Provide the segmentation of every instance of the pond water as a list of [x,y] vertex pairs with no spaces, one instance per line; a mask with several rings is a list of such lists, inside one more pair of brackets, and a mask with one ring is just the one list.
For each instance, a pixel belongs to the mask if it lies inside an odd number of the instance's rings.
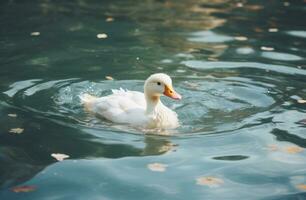
[[[306,67],[305,63],[306,51],[305,1],[253,0],[232,1],[228,0],[170,0],[120,1],[76,0],[66,1],[34,0],[30,1],[6,0],[0,2],[0,66],[0,199],[38,199],[89,199],[93,200],[112,199],[262,199],[267,200],[306,199]],[[123,88],[142,91],[144,81],[151,73],[163,72],[172,76],[176,90],[184,96],[180,102],[165,98],[161,100],[178,113],[181,126],[169,135],[147,134],[97,118],[84,112],[78,96],[86,92],[99,96],[110,94],[112,89]],[[71,156],[60,163],[52,157],[53,152]],[[115,80],[107,80],[105,76],[111,76]]]

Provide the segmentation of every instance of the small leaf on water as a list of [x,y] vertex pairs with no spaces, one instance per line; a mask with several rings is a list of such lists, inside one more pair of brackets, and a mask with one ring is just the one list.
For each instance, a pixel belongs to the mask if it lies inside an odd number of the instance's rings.
[[99,33],[101,34],[97,34],[97,38],[100,39],[105,39],[109,36],[108,35],[104,33]]
[[262,45],[261,50],[268,51],[273,51],[275,49],[273,47],[269,47],[263,46]]
[[306,103],[306,100],[302,99],[298,99],[297,102],[302,104]]
[[36,188],[35,186],[28,185],[24,185],[22,186],[18,186],[11,188],[12,191],[17,193],[22,192],[31,192],[37,189]]
[[40,34],[40,32],[33,32],[29,35],[34,36],[39,36]]
[[52,153],[51,156],[55,158],[55,159],[59,161],[63,161],[65,159],[71,157],[69,155],[58,153]]
[[17,114],[11,113],[7,115],[10,117],[17,117]]
[[236,4],[237,7],[243,7],[243,4],[239,2],[239,3]]
[[269,28],[268,31],[271,32],[278,32],[278,29],[276,28]]
[[152,163],[147,165],[148,167],[151,171],[164,172],[166,169],[168,165],[159,163]]
[[199,185],[201,185],[211,187],[218,187],[224,183],[224,181],[222,179],[214,177],[200,177],[196,179],[196,183]]
[[304,150],[304,149],[298,146],[289,146],[280,148],[276,145],[275,144],[271,144],[267,146],[268,148],[268,150],[273,151],[281,151],[285,153],[294,154],[298,153]]
[[107,22],[111,22],[115,20],[114,19],[113,17],[107,17],[105,21]]
[[244,36],[237,36],[236,35],[235,40],[240,41],[244,41],[248,40],[248,38]]
[[9,132],[12,133],[20,134],[25,130],[21,128],[12,128],[12,130],[11,128]]
[[295,154],[300,152],[304,150],[303,148],[296,146],[290,146],[288,147],[287,147],[283,150],[286,150],[284,151],[291,154]]
[[247,5],[246,6],[247,10],[256,11],[264,9],[263,8],[263,6],[254,4],[253,5],[249,4]]
[[258,28],[260,27],[255,27],[254,31],[259,33],[264,31],[262,30],[264,29]]
[[104,77],[108,80],[114,80],[114,78],[110,76],[106,76]]
[[297,187],[297,188],[301,190],[306,190],[306,184],[300,184],[295,186]]

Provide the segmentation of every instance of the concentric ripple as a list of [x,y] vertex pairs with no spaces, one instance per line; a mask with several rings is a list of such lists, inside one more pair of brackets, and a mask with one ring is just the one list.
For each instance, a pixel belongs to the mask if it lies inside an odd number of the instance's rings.
[[[175,80],[174,86],[183,96],[183,100],[179,101],[173,101],[163,96],[164,103],[178,113],[181,124],[181,126],[174,134],[208,134],[223,133],[245,127],[254,126],[262,123],[262,119],[269,115],[269,111],[281,103],[279,99],[283,96],[282,92],[271,82],[258,81],[252,78],[234,76],[218,77],[210,75],[202,76],[198,75],[188,77],[188,79],[178,76],[172,78]],[[33,80],[19,81],[11,85],[9,89],[4,92],[7,103],[32,112],[36,115],[69,126],[77,127],[81,126],[91,128],[112,130],[124,127],[125,132],[139,133],[139,130],[123,125],[117,125],[103,119],[97,118],[89,113],[84,112],[79,96],[84,93],[89,93],[96,96],[104,96],[110,94],[112,89],[124,88],[130,90],[142,91],[143,87],[143,81],[135,80],[126,80],[91,82],[78,79],[72,79],[45,81],[38,79]]]

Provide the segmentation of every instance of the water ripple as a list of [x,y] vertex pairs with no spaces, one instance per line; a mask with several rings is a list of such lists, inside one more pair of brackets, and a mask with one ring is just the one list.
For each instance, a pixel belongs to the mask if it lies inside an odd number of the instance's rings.
[[281,65],[268,64],[264,63],[246,62],[217,62],[203,61],[193,60],[190,60],[186,61],[182,61],[181,63],[190,68],[195,69],[205,70],[218,69],[228,69],[243,68],[247,69],[250,68],[259,69],[267,71],[267,70],[279,73],[281,73],[293,75],[295,74],[300,75],[306,75],[306,70],[292,67],[289,67]]
[[[269,83],[257,82],[248,78],[232,77],[218,78],[213,77],[191,78],[187,81],[176,82],[175,85],[178,91],[184,95],[183,101],[175,102],[167,98],[162,98],[166,105],[175,110],[178,114],[181,122],[181,126],[177,131],[182,134],[203,134],[220,133],[242,128],[255,123],[259,119],[253,116],[267,111],[278,101],[273,93],[277,93],[277,91],[273,91],[274,86]],[[118,129],[127,131],[135,132],[135,130],[119,125],[113,124],[103,119],[100,119],[85,112],[80,102],[79,96],[84,93],[89,93],[96,96],[104,96],[110,94],[112,89],[123,87],[130,90],[142,91],[143,85],[143,81],[130,80],[124,81],[105,81],[95,82],[83,81],[79,79],[70,79],[46,81],[36,79],[17,82],[11,85],[9,90],[2,92],[9,97],[6,101],[12,104],[41,116],[45,116],[49,121],[57,121],[68,126],[103,129],[104,130],[114,130]]]

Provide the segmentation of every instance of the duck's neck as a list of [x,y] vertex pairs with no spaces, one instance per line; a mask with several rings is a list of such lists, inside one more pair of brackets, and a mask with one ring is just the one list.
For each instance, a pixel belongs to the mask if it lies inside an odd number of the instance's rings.
[[153,113],[156,109],[157,108],[162,104],[160,100],[160,96],[151,96],[147,94],[145,94],[146,101],[147,105],[146,109],[146,113],[149,114]]

